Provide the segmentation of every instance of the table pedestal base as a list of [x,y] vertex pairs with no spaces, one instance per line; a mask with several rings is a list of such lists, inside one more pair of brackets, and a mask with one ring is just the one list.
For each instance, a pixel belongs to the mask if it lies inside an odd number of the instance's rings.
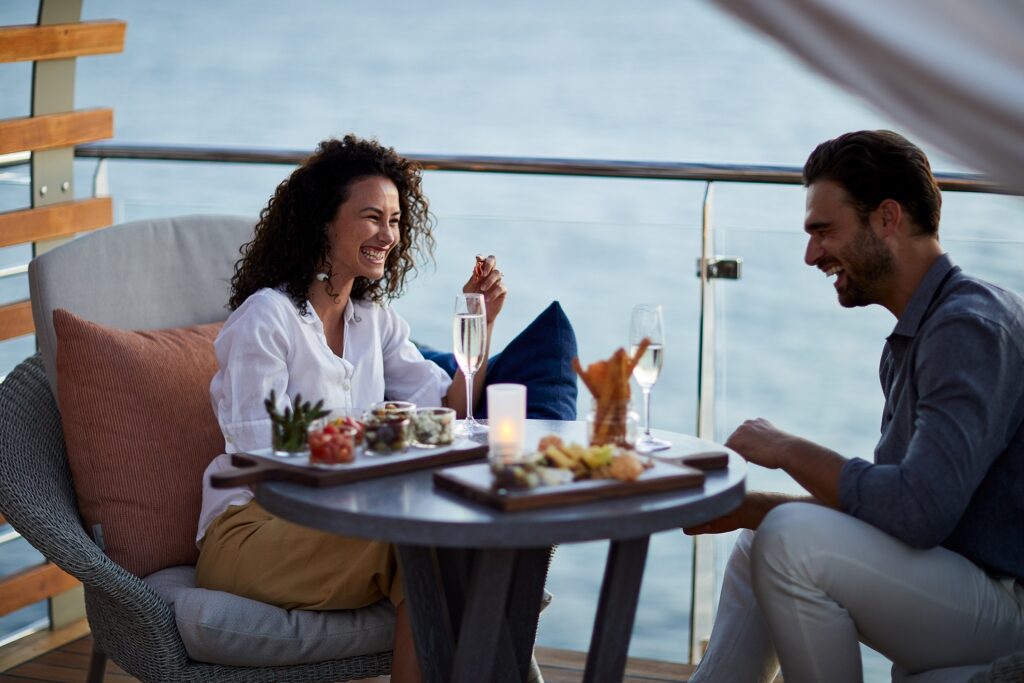
[[410,617],[418,655],[426,681],[476,683],[480,681],[525,682],[534,645],[538,619],[551,552],[550,548],[472,550],[399,546],[398,554],[403,573]]
[[[426,682],[477,683],[481,681],[520,683],[526,680],[535,640],[542,597],[552,548],[468,550],[399,545],[398,550],[417,653]],[[649,537],[611,542],[584,678],[585,683],[619,682],[623,678],[649,541]]]
[[588,653],[584,678],[584,683],[621,682],[624,674],[649,543],[649,536],[636,539],[611,542],[590,646]]

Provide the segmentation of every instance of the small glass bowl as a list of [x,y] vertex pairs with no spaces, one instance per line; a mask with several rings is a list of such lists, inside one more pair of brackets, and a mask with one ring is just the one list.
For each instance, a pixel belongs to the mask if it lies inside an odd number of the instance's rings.
[[371,412],[364,415],[365,437],[367,454],[385,455],[405,451],[409,446],[411,421],[409,417],[398,414],[378,416]]
[[359,448],[360,433],[358,428],[339,420],[319,419],[309,425],[307,445],[309,450],[309,460],[311,464],[322,466],[332,466],[345,465],[352,462],[356,458]]
[[[289,435],[282,433],[278,425],[272,425],[272,444],[273,454],[279,458],[288,458],[292,459],[304,457],[309,454],[308,443],[308,438],[304,440],[302,444],[295,444],[293,440],[289,439]],[[291,441],[287,445],[283,442],[286,440]]]
[[326,418],[327,423],[335,425],[337,427],[351,429],[355,430],[355,445],[359,447],[363,446],[365,439],[365,427],[363,423],[352,414],[345,413],[339,416],[334,414],[330,417]]
[[372,404],[369,412],[374,416],[380,418],[391,416],[398,416],[406,418],[411,418],[417,406],[413,403],[405,401],[383,401]]
[[441,407],[418,408],[413,414],[411,422],[412,428],[412,440],[416,446],[431,448],[450,445],[454,440],[455,411],[451,408]]

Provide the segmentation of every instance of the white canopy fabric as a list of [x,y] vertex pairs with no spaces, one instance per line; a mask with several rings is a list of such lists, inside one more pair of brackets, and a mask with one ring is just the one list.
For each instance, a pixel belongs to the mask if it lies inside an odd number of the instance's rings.
[[996,183],[1024,193],[1024,3],[1017,0],[716,0],[716,4],[758,29],[774,37],[817,70],[853,93],[860,95],[916,135],[989,176]]

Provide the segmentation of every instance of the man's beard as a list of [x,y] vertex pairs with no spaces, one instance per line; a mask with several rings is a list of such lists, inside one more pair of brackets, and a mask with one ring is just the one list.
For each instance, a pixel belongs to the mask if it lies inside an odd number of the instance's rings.
[[843,287],[837,290],[839,302],[843,307],[857,307],[880,303],[881,293],[889,277],[895,270],[894,258],[882,240],[875,236],[869,226],[865,225],[858,231],[854,242],[840,255],[844,264],[845,282]]

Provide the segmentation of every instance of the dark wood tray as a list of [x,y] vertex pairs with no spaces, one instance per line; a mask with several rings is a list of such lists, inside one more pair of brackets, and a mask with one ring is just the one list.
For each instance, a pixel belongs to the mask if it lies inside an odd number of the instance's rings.
[[652,454],[655,459],[659,459],[665,462],[692,467],[704,471],[709,471],[726,468],[728,465],[728,454],[724,451],[709,451],[677,456],[671,455],[659,458],[658,454]]
[[467,441],[458,442],[449,448],[426,449],[413,447],[402,453],[387,455],[368,455],[360,452],[352,463],[328,467],[310,465],[305,458],[292,461],[285,459],[275,459],[269,450],[256,453],[232,453],[231,463],[236,467],[211,475],[212,488],[229,488],[269,481],[280,481],[297,483],[315,487],[325,487],[410,471],[478,459],[486,456],[488,449],[487,444],[477,444]]
[[471,464],[442,469],[434,473],[433,479],[435,487],[462,495],[473,500],[509,511],[587,502],[608,498],[702,486],[705,476],[703,472],[692,467],[653,460],[653,467],[647,470],[636,481],[628,482],[606,479],[576,481],[566,484],[539,487],[525,490],[492,489],[493,475],[487,463]]

